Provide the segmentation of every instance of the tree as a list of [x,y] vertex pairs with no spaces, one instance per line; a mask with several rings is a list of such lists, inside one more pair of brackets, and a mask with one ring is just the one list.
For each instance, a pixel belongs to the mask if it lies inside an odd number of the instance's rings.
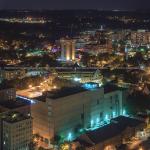
[[76,150],[85,150],[87,149],[83,146],[79,146],[81,147],[77,147]]
[[61,139],[62,138],[58,135],[55,135],[52,140],[52,142],[54,145],[58,145],[60,143]]

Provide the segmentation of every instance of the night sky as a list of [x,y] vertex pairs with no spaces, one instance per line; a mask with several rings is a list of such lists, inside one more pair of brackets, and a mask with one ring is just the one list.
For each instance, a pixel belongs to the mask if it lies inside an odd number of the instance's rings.
[[150,9],[150,0],[0,0],[0,9],[99,9],[110,10],[114,9],[125,10],[146,9]]

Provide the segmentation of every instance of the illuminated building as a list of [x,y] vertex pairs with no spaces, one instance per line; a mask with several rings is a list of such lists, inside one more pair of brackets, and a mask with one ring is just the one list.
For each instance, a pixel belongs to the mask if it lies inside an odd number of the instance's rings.
[[9,80],[13,79],[22,78],[25,76],[25,70],[21,69],[3,69],[5,70],[0,70],[0,77],[3,81],[5,79]]
[[67,61],[75,60],[75,40],[68,38],[63,38],[60,40],[61,50],[61,59]]
[[150,44],[150,32],[143,30],[140,30],[136,31],[132,31],[131,34],[131,42],[134,44],[142,45],[146,44]]
[[32,141],[32,120],[31,116],[26,116],[22,114],[16,112],[12,112],[5,115],[5,117],[1,120],[2,130],[2,139],[3,143],[2,150],[19,150],[24,149],[29,150],[29,147]]
[[111,39],[109,34],[110,34],[109,32],[105,30],[101,27],[101,29],[94,32],[96,33],[89,39],[89,43],[85,45],[85,47],[84,48],[89,52],[95,55],[99,53],[111,52],[112,50],[112,39]]
[[125,47],[125,59],[128,60],[128,53],[129,49],[127,45]]
[[[15,89],[7,88],[9,89],[3,89],[3,91],[1,91],[0,100],[0,122],[1,120],[0,129],[0,149],[3,150],[14,150],[26,148],[24,146],[28,147],[27,146],[31,141],[32,127],[30,111],[31,102],[23,99],[24,98],[18,97],[17,97],[15,93],[16,93]],[[18,147],[15,146],[19,145],[18,146]],[[21,136],[24,135],[26,136]],[[12,139],[13,136],[13,141]]]
[[74,69],[70,68],[72,69],[58,69],[56,70],[57,74],[59,77],[60,78],[71,80],[77,81],[81,83],[92,82],[101,83],[103,78],[103,77],[100,71],[95,69],[79,69],[81,68]]
[[104,126],[100,128],[96,129],[92,131],[86,132],[86,133],[79,136],[72,144],[74,145],[74,149],[72,150],[76,150],[76,148],[81,146],[84,147],[85,150],[115,150],[124,143],[122,142],[130,139],[135,136],[140,132],[146,127],[146,123],[145,122],[135,118],[132,118],[124,116],[120,116],[111,120],[110,124]]
[[126,96],[124,90],[120,89],[121,88],[100,87],[96,84],[89,85],[90,83],[86,87],[90,86],[90,88],[74,87],[64,88],[46,93],[46,98],[39,98],[39,102],[36,104],[31,106],[31,112],[33,119],[34,117],[33,124],[33,130],[34,134],[39,133],[45,139],[52,140],[57,134],[64,140],[73,140],[76,136],[74,130],[79,124],[84,129],[92,130],[107,122],[112,118],[123,114],[124,101]]
[[16,98],[16,90],[13,88],[5,87],[1,87],[0,90],[0,96],[1,100],[0,101],[1,101],[4,100],[2,101],[9,100],[15,100]]

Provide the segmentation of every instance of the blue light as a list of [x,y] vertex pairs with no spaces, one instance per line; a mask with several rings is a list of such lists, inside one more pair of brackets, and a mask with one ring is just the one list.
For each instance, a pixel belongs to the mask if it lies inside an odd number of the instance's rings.
[[31,104],[35,104],[36,103],[35,100],[30,99],[22,96],[17,95],[16,97],[17,97],[30,102]]
[[72,133],[69,133],[68,136],[68,141],[71,141],[72,137]]
[[94,89],[99,87],[100,86],[96,83],[85,83],[83,86],[84,88],[89,90]]

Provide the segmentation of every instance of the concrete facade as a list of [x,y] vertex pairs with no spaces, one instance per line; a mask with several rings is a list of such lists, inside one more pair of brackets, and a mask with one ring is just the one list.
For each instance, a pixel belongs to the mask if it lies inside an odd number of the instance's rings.
[[40,101],[36,104],[31,106],[31,112],[33,119],[33,130],[34,134],[37,133],[46,138],[50,140],[54,138],[54,136],[58,135],[65,139],[66,140],[71,140],[75,138],[76,137],[75,128],[79,126],[80,126],[85,129],[94,128],[114,117],[121,115],[123,112],[123,95],[124,91],[118,90],[112,91],[108,93],[104,93],[104,88],[96,88],[98,89],[90,90],[86,90],[65,96],[59,96],[54,98],[52,93],[51,92],[47,94],[47,97],[45,101]]

